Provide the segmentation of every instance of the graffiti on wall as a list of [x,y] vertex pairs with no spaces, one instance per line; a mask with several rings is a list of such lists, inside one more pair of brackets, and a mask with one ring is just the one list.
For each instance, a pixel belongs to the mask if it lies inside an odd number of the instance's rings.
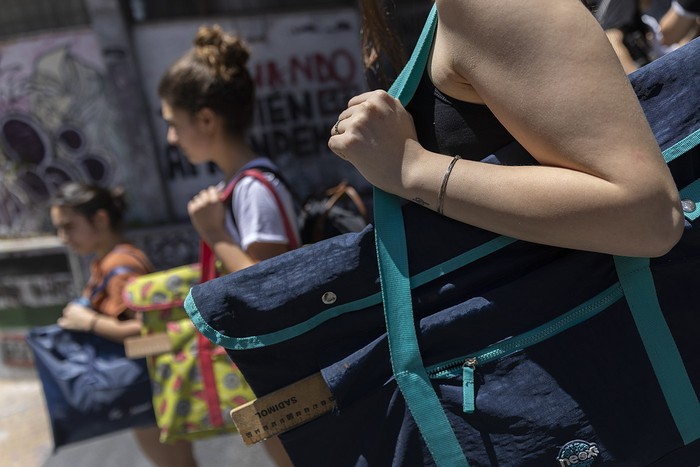
[[0,309],[19,307],[38,307],[64,304],[74,298],[74,292],[73,277],[69,271],[38,274],[29,274],[0,278]]
[[303,160],[327,152],[327,142],[330,128],[336,120],[338,115],[346,106],[349,99],[361,90],[356,80],[359,66],[357,56],[345,47],[323,51],[311,51],[305,54],[292,53],[284,62],[270,60],[255,64],[252,71],[257,87],[261,91],[256,103],[256,127],[251,141],[261,152],[275,156],[290,152]]
[[120,182],[122,177],[115,159],[126,149],[117,132],[117,116],[106,100],[106,82],[96,39],[92,33],[83,31],[46,36],[35,39],[0,45],[0,178],[0,237],[20,237],[49,231],[47,208],[49,199],[60,185],[68,181],[84,181],[108,186]]

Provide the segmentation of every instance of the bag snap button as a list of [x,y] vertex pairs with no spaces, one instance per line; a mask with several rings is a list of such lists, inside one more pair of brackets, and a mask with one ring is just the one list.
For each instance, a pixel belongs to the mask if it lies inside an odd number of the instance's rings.
[[693,200],[689,199],[683,199],[681,202],[682,208],[685,213],[690,213],[695,211],[696,209],[696,204]]
[[322,302],[327,305],[332,304],[337,300],[337,297],[335,293],[331,292],[327,292],[322,295]]

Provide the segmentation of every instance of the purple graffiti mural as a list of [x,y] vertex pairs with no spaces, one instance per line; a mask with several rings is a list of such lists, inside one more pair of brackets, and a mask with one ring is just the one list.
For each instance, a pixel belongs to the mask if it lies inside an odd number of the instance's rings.
[[[0,237],[29,235],[49,231],[48,216],[48,202],[59,186],[69,181],[85,181],[107,186],[118,182],[115,167],[116,154],[120,152],[123,143],[116,132],[115,115],[105,98],[105,81],[99,69],[72,53],[69,37],[63,45],[46,48],[41,42],[36,45],[37,53],[22,64],[0,69],[0,177]],[[23,66],[25,70],[24,74],[17,70]]]
[[2,142],[6,149],[8,157],[15,162],[21,164],[29,164],[38,166],[46,159],[47,153],[50,149],[48,139],[42,132],[38,125],[32,121],[30,116],[14,115],[11,114],[2,120],[2,125],[0,123]]
[[[64,128],[57,135],[52,134],[30,115],[10,114],[0,119],[0,142],[9,161],[14,164],[16,175],[16,189],[21,190],[34,202],[46,202],[59,186],[69,181],[84,180],[100,183],[109,183],[109,166],[106,159],[90,154],[84,154],[85,147],[84,136],[77,128]],[[58,146],[63,146],[65,154],[60,160],[53,149]]]

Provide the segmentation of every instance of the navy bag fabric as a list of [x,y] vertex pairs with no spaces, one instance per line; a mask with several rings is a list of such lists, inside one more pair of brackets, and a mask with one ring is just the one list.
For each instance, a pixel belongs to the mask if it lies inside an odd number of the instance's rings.
[[105,339],[90,333],[67,331],[56,324],[29,330],[27,341],[33,353],[36,367],[43,388],[52,430],[55,448],[133,427],[152,425],[156,423],[152,405],[151,383],[145,359],[132,360],[125,356],[123,345]]
[[[667,399],[625,299],[613,256],[549,247],[510,239],[445,218],[414,204],[403,205],[416,330],[425,368],[457,360],[521,335],[532,336],[532,340],[474,369],[475,412],[464,413],[465,396],[462,372],[434,372],[433,387],[471,466],[655,466],[696,467],[700,461],[700,420],[691,419],[682,431]],[[185,307],[202,334],[226,348],[258,396],[266,394],[321,370],[338,405],[334,411],[279,436],[296,466],[415,466],[436,465],[395,382],[391,368],[378,277],[374,233],[371,226],[361,232],[328,239],[193,288]],[[700,41],[695,41],[634,73],[630,78],[663,151],[685,153],[669,164],[680,191],[700,177]],[[693,294],[700,265],[700,234],[691,211],[682,239],[667,256],[651,259],[651,268],[661,308],[692,384],[695,401],[700,393],[700,310]],[[493,163],[532,163],[520,147],[513,145],[484,160]],[[494,241],[502,247],[484,257],[453,264],[453,260],[475,252]],[[541,340],[531,330],[556,322],[557,330]],[[572,310],[585,319],[560,322]],[[700,203],[697,190],[683,194]]]

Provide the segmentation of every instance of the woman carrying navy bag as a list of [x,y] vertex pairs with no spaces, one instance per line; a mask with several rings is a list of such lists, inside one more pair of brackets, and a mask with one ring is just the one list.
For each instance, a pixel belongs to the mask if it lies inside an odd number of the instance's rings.
[[[254,413],[236,412],[244,440],[256,441],[258,433],[277,432],[295,465],[482,467],[611,466],[696,467],[700,454],[700,330],[694,282],[700,263],[700,164],[699,71],[700,42],[691,43],[626,76],[601,26],[580,0],[491,1],[438,0],[428,16],[413,53],[388,91],[378,90],[353,97],[330,130],[329,148],[354,165],[374,186],[374,224],[362,232],[320,242],[191,289],[184,308],[206,338],[225,346],[259,398]],[[371,65],[393,51],[383,2],[363,1],[366,62]],[[269,410],[295,399],[304,402],[280,415]],[[306,264],[314,264],[314,270],[298,274]],[[259,290],[279,290],[277,294],[254,294]]]
[[[29,339],[36,356],[37,364],[46,395],[56,447],[125,428],[134,428],[134,435],[142,451],[154,465],[165,467],[191,467],[196,465],[191,444],[185,441],[167,445],[159,442],[159,430],[155,423],[151,402],[150,382],[144,361],[131,361],[124,356],[123,343],[125,338],[140,334],[141,322],[134,312],[128,309],[122,298],[122,289],[130,278],[153,271],[153,267],[144,252],[127,241],[120,230],[126,205],[121,189],[109,190],[101,187],[78,183],[69,183],[61,187],[51,204],[50,215],[59,239],[79,255],[94,255],[90,265],[90,276],[80,298],[66,305],[57,323],[66,333],[54,327],[33,330]],[[78,346],[81,352],[71,355],[70,346]],[[100,419],[95,412],[108,413],[107,420]],[[65,359],[49,360],[63,351]],[[56,345],[50,350],[47,345]]]
[[[380,238],[387,212],[376,204],[396,195],[457,221],[516,240],[574,250],[616,255],[616,266],[628,261],[620,257],[661,257],[671,250],[684,232],[684,221],[677,187],[643,111],[633,89],[602,28],[581,0],[519,0],[473,1],[436,0],[436,24],[421,79],[409,103],[379,89],[352,98],[330,131],[329,148],[353,165],[379,190],[375,193],[376,231]],[[520,354],[490,365],[489,351],[453,364],[463,383],[441,387],[433,395],[426,376],[440,367],[419,368],[427,354],[402,352],[410,343],[411,324],[392,335],[392,327],[411,311],[410,290],[390,294],[391,281],[383,281],[384,303],[394,375],[437,465],[467,465],[464,455],[477,465],[621,465],[632,459],[652,460],[664,452],[621,432],[611,433],[596,419],[606,416],[617,422],[614,411],[631,400],[624,398],[616,404],[586,407],[591,399],[607,400],[632,380],[612,381],[600,362],[597,370],[578,363],[571,371],[585,376],[571,386],[534,347],[526,354],[536,362],[518,361]],[[547,291],[547,274],[524,290],[515,289],[501,296],[487,287],[474,293],[484,304],[470,311],[476,323],[461,329],[462,339],[476,341],[498,326],[513,324],[558,301],[557,294],[574,294],[583,287]],[[373,64],[394,49],[395,36],[387,34],[383,1],[363,0],[366,63]],[[671,408],[685,444],[692,445],[697,435],[698,421],[686,420],[686,413],[697,412],[697,395],[687,383],[681,392],[685,402]],[[463,415],[454,434],[435,435],[439,416],[452,420],[454,408],[435,410],[451,389],[463,395]],[[481,161],[514,142],[519,143],[534,159],[509,165]],[[623,352],[632,348],[631,341],[613,350],[609,338],[602,331],[586,337],[598,349],[611,345],[610,358],[624,361]],[[660,369],[678,361],[667,355],[654,361],[659,347],[668,350],[673,341],[660,339],[664,344],[646,347],[651,359]],[[537,331],[507,330],[491,344],[520,332],[513,349],[537,340]],[[631,307],[652,303],[653,283],[643,283],[636,303],[629,298]],[[536,394],[548,394],[539,409],[519,418],[513,414],[536,401]],[[662,370],[654,368],[670,407],[675,399],[669,388],[681,386],[672,382],[664,387]],[[574,356],[578,349],[563,342],[561,352],[551,350],[544,355]],[[653,373],[634,387],[649,391],[657,388]],[[652,335],[659,329],[652,325],[636,317],[638,329]],[[635,326],[613,322],[601,327],[607,330],[619,325],[619,338]],[[387,263],[398,257],[394,237],[389,237]],[[399,438],[397,452],[414,452],[415,444]],[[479,316],[498,315],[500,309],[513,312],[506,318],[478,321]],[[510,378],[507,383],[493,382],[500,370]],[[602,268],[590,267],[591,277],[606,275]],[[537,442],[551,439],[550,448],[539,450]],[[579,406],[591,418],[573,417]],[[409,255],[432,254],[425,251],[407,251]],[[619,280],[635,276],[629,269]],[[407,422],[401,429],[414,435]],[[411,459],[399,465],[419,465]],[[680,363],[673,377],[683,373]],[[577,267],[587,270],[582,259]],[[425,378],[425,386],[414,383]]]

